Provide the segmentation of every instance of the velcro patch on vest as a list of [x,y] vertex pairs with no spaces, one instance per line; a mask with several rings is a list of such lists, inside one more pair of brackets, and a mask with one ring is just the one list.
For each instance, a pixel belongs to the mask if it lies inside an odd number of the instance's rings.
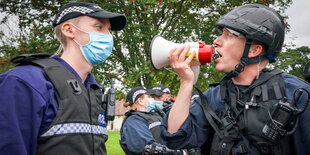
[[106,127],[105,113],[99,113],[98,118],[98,124],[101,126]]

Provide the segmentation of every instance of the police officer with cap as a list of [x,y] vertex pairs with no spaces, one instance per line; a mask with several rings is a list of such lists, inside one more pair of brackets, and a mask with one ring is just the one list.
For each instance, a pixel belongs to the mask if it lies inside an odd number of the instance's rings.
[[169,87],[163,84],[160,84],[155,86],[151,89],[158,91],[157,92],[154,96],[155,100],[163,101],[164,102],[164,106],[163,110],[166,114],[169,111],[174,101],[174,99],[172,95],[171,96],[171,91]]
[[166,100],[170,100],[172,97],[170,89],[166,85],[160,84],[155,86],[151,89],[157,90],[159,92],[158,95],[159,96],[158,100],[162,100],[162,101]]
[[210,142],[207,146],[208,154],[216,155],[263,154],[274,154],[278,155],[293,154],[305,155],[310,153],[308,147],[310,143],[310,127],[309,123],[310,117],[310,109],[308,105],[310,100],[310,86],[305,81],[276,69],[267,69],[268,63],[274,62],[281,51],[284,40],[285,26],[282,16],[271,8],[260,4],[246,4],[235,8],[218,19],[216,26],[222,33],[213,42],[217,47],[217,52],[219,56],[215,61],[217,71],[227,74],[218,84],[210,86],[207,91],[202,93],[198,90],[200,96],[194,103],[190,102],[195,77],[190,63],[194,55],[186,56],[190,47],[182,47],[171,50],[168,56],[171,66],[176,72],[180,78],[180,88],[176,100],[171,109],[168,116],[163,119],[162,135],[168,147],[176,149],[202,145],[206,142]]
[[0,117],[0,127],[1,131],[0,140],[0,154],[26,154],[30,155],[39,154],[49,155],[62,154],[88,155],[95,154],[106,154],[105,143],[107,139],[107,133],[105,117],[105,107],[102,103],[103,88],[97,83],[94,77],[90,72],[95,65],[102,63],[112,54],[113,44],[113,38],[111,31],[118,31],[123,29],[126,24],[126,17],[121,14],[106,11],[96,4],[83,2],[75,2],[64,5],[59,11],[52,23],[55,30],[56,36],[64,50],[60,57],[56,55],[51,56],[43,54],[23,55],[11,60],[19,65],[18,66],[0,75],[0,114],[6,117]]
[[161,132],[160,129],[162,117],[157,111],[157,109],[163,109],[163,102],[154,100],[153,95],[159,92],[152,89],[147,89],[143,87],[136,87],[131,89],[128,93],[126,97],[126,101],[123,105],[126,107],[130,107],[131,110],[125,113],[126,117],[123,122],[120,133],[121,133],[120,144],[126,154],[129,155],[150,154],[148,155],[163,154],[176,154],[182,155],[183,153],[192,154],[197,154],[199,151],[199,149],[184,150],[172,150],[168,148],[163,144],[165,144],[160,136]]

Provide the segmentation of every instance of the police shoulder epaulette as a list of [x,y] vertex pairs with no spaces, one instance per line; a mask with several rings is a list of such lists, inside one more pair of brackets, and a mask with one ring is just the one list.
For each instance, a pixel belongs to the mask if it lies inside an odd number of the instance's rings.
[[37,59],[41,59],[50,57],[50,55],[45,53],[36,53],[32,54],[25,54],[18,56],[15,57],[10,60],[12,63],[19,64],[29,63],[30,62]]

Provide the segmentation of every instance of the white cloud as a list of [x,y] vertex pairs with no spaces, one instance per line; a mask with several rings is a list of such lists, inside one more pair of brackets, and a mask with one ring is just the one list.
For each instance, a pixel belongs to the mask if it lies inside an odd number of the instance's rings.
[[[310,17],[310,1],[308,0],[293,0],[293,4],[285,11],[285,14],[289,16],[287,21],[290,25],[291,26],[291,30],[288,34],[287,32],[285,39],[285,43],[292,42],[297,46],[295,47],[305,46],[309,46],[310,48]],[[296,38],[294,39],[291,38]]]

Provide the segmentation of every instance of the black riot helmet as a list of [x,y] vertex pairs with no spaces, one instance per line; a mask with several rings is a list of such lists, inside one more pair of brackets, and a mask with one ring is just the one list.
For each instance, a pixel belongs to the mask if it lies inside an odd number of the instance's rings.
[[[246,65],[260,61],[264,59],[269,59],[270,62],[274,62],[276,57],[278,56],[281,51],[284,40],[285,31],[285,27],[283,19],[276,11],[266,6],[259,4],[247,4],[238,7],[232,10],[218,19],[216,25],[220,30],[226,27],[236,31],[240,33],[245,36],[247,40],[244,51],[243,56],[241,59],[241,63],[243,67]],[[253,58],[248,58],[248,53],[253,40],[263,43],[265,45],[266,55]]]
[[306,81],[310,82],[310,61],[307,61],[309,62],[305,65],[304,72],[304,77]]

